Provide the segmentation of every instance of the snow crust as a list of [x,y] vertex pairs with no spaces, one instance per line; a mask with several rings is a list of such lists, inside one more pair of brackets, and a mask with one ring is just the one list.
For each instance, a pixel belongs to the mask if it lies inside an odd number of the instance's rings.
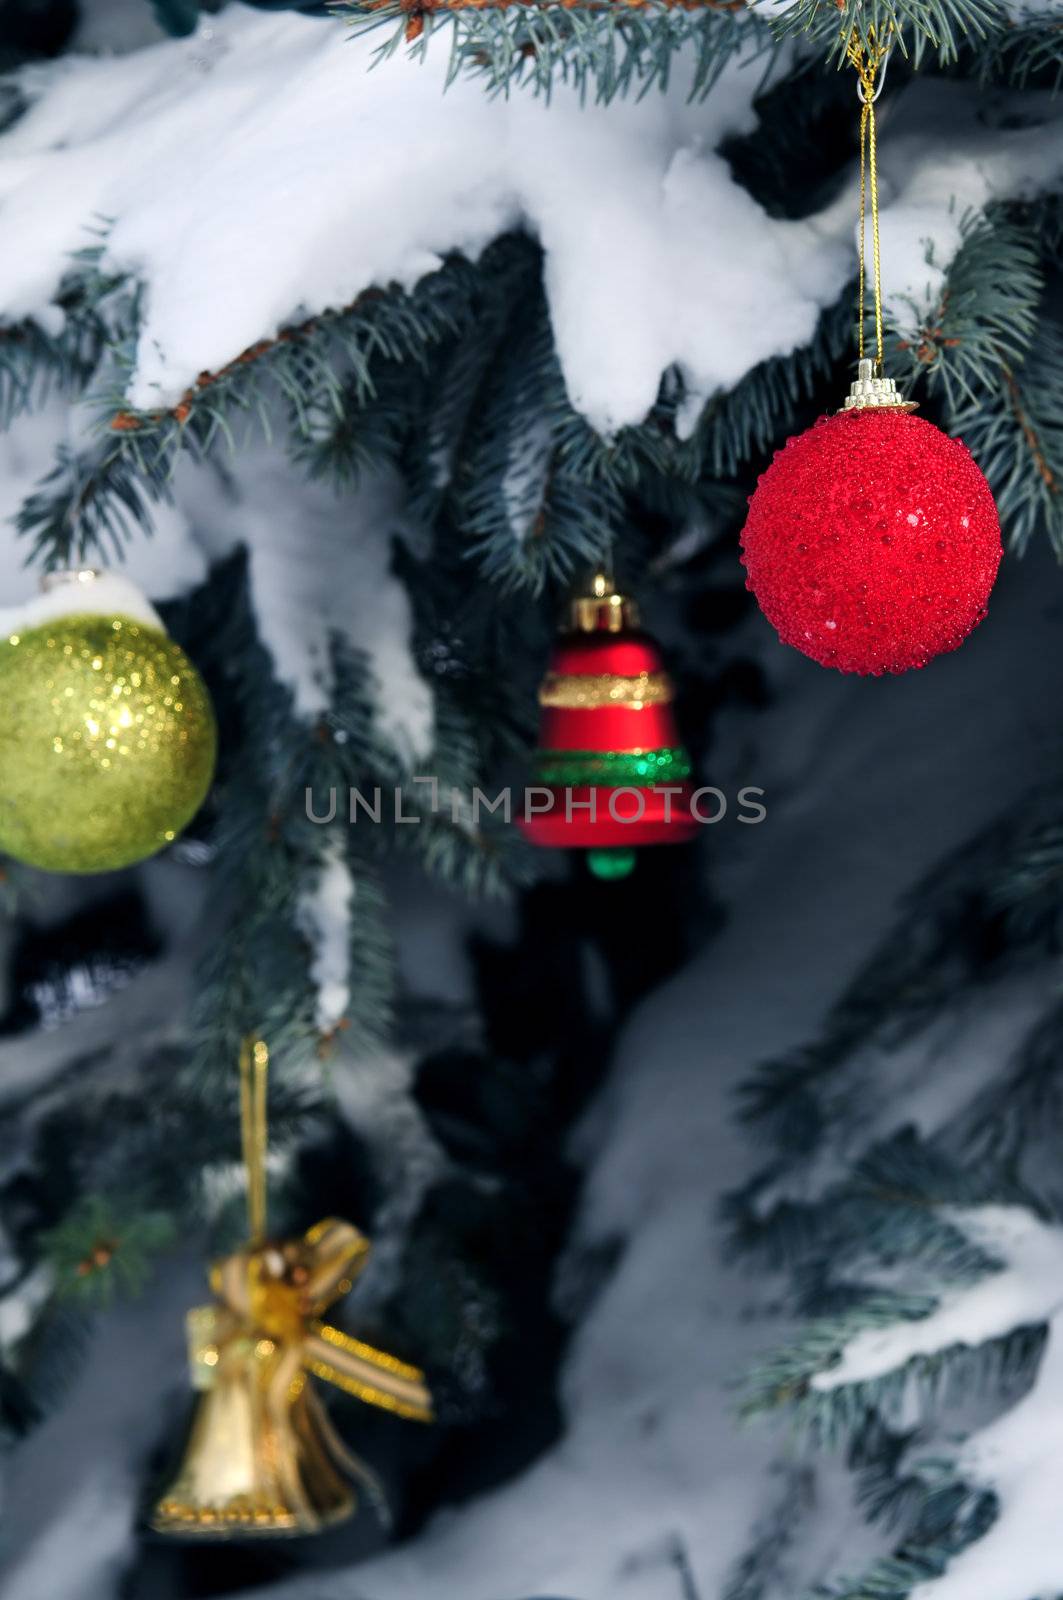
[[[572,403],[604,434],[641,419],[653,403],[663,373],[675,365],[686,380],[685,426],[690,427],[703,400],[760,361],[804,343],[854,267],[855,181],[825,212],[799,221],[770,218],[734,180],[717,147],[729,135],[751,131],[760,70],[731,65],[705,103],[687,103],[691,63],[678,59],[669,91],[599,107],[561,85],[548,105],[526,93],[490,98],[477,81],[462,77],[444,94],[446,49],[431,49],[423,63],[399,53],[368,71],[374,41],[350,41],[338,21],[229,6],[188,39],[159,41],[119,57],[70,56],[22,75],[33,106],[0,140],[0,308],[7,317],[56,315],[50,304],[71,256],[108,220],[107,262],[143,280],[147,303],[127,398],[145,409],[175,401],[202,370],[214,370],[294,317],[347,304],[371,283],[413,286],[452,249],[474,256],[506,229],[523,226],[542,240],[552,321]],[[1005,97],[988,129],[983,96],[969,86],[936,84],[904,95],[894,143],[883,120],[885,287],[895,297],[931,294],[957,243],[962,215],[991,196],[1026,192],[1063,170],[1058,107],[1024,95],[1040,126],[1012,127]]]

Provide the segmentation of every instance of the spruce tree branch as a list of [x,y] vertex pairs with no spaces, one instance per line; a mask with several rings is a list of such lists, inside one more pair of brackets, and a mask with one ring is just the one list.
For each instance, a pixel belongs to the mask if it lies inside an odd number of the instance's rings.
[[690,12],[701,10],[734,14],[746,10],[746,0],[361,0],[361,4],[351,5],[349,9],[367,14],[380,13],[390,16],[401,14],[405,16],[404,39],[411,44],[422,37],[427,19],[438,14],[488,10],[502,12],[516,8],[544,10],[547,4],[560,6],[565,12],[605,13],[622,4],[626,11],[680,10]]
[[378,55],[387,57],[406,43],[420,56],[428,47],[429,37],[446,23],[450,36],[449,82],[465,69],[487,77],[493,88],[504,90],[512,83],[528,83],[547,97],[555,80],[570,83],[582,93],[591,85],[599,102],[655,85],[666,87],[675,53],[688,48],[693,65],[691,96],[705,96],[728,61],[774,51],[777,34],[758,12],[729,0],[562,0],[545,4],[538,0],[469,0],[427,0],[341,0],[340,8],[350,17],[355,35],[392,25]]

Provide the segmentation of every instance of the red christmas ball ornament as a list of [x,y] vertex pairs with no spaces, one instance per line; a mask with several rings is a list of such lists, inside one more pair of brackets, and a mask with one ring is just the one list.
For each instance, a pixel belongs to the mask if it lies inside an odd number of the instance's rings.
[[633,601],[617,593],[604,575],[597,575],[588,593],[575,597],[539,691],[541,711],[539,745],[534,758],[534,787],[527,792],[520,827],[534,845],[588,849],[591,869],[602,878],[620,877],[632,868],[637,846],[682,842],[697,831],[691,803],[690,760],[678,738],[672,710],[673,690],[654,641],[640,629]]
[[741,542],[748,587],[782,640],[828,668],[865,675],[905,672],[959,646],[983,617],[1002,554],[998,516],[988,484],[963,443],[913,415],[890,379],[871,377],[871,363],[863,360],[846,409],[790,440],[759,480]]

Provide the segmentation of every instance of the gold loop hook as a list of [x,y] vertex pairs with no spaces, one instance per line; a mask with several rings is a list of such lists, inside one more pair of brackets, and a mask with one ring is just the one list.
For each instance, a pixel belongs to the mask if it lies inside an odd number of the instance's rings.
[[862,105],[873,104],[877,101],[883,90],[885,83],[889,59],[892,51],[892,41],[884,46],[870,75],[875,79],[873,90],[869,101],[865,91],[864,77],[862,71],[857,86],[857,92],[858,98]]

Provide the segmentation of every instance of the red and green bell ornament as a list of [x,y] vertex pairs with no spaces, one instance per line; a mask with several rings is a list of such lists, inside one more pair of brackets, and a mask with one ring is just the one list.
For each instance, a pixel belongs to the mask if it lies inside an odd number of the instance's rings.
[[632,870],[638,847],[684,842],[697,830],[691,806],[690,759],[678,739],[672,708],[674,690],[654,641],[639,628],[635,602],[615,591],[610,580],[599,573],[588,591],[573,598],[539,694],[541,713],[539,745],[533,760],[533,786],[527,791],[520,826],[531,842],[542,847],[587,849],[589,868],[600,878],[621,878]]

